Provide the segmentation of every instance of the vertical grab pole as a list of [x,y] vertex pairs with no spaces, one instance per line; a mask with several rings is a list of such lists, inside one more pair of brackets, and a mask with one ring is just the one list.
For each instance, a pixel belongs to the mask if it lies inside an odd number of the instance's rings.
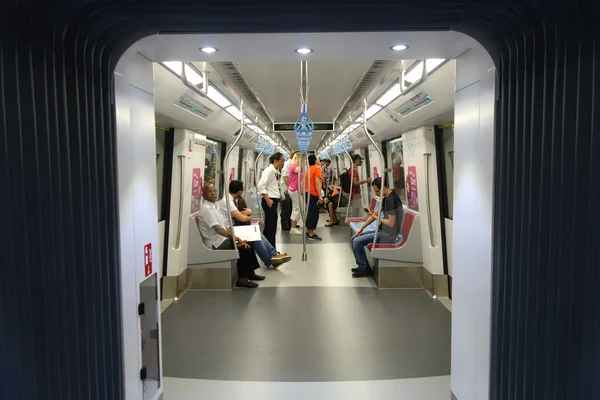
[[[258,167],[258,161],[262,156],[262,151],[261,153],[260,151],[255,160],[254,179],[255,189],[257,192],[258,178],[258,173],[257,175]],[[262,222],[263,220],[263,213],[262,208],[259,201],[259,206],[258,206],[260,218]],[[258,193],[256,193],[257,199],[258,197]]]
[[[365,135],[377,151],[379,154],[381,160],[385,163],[383,156],[383,154],[380,149],[372,138],[368,131],[366,123],[367,123],[366,115],[367,107],[367,100],[366,98],[362,101],[364,102],[363,115],[363,126]],[[382,175],[382,183],[380,189],[379,204],[378,209],[376,214],[377,218],[376,222],[378,222],[381,216],[381,212],[383,200],[383,192],[385,185],[385,171]],[[376,223],[375,234],[373,244],[373,250],[375,252],[378,235],[380,223]],[[402,224],[402,221],[398,222]]]
[[351,181],[349,197],[349,201],[346,213],[346,224],[349,216],[349,211],[352,205],[352,201],[353,201],[352,197],[353,187],[354,186],[353,181],[353,162],[352,158],[348,152],[349,151],[345,151],[345,153],[348,157],[350,161],[350,165],[351,165],[350,169],[352,172],[352,176],[349,177],[350,181]]
[[[236,139],[230,148],[226,153],[224,160],[224,165],[227,165],[229,158],[230,154],[242,137],[245,127],[244,118],[244,114],[243,101],[242,99],[240,104],[241,116],[241,127]],[[228,196],[229,196],[229,192],[228,188],[223,192],[227,192],[224,195],[227,211],[228,217],[233,239],[232,240],[232,245],[234,250],[237,249],[233,227],[233,222],[231,214],[231,208]],[[224,179],[224,172],[221,173]]]
[[[300,158],[300,176],[303,179],[299,179],[300,183],[299,188],[298,186],[299,199],[301,198],[300,206],[304,229],[306,229],[307,211],[306,197],[306,193],[302,194],[305,190],[304,191],[306,181],[305,179],[305,175],[303,174],[306,160],[305,159],[306,154],[302,154]],[[307,261],[306,242],[306,233],[303,236],[303,246],[302,261]]]

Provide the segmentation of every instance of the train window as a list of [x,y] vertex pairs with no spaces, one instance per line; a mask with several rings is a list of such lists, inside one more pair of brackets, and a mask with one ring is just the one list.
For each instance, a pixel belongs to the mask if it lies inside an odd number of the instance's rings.
[[447,200],[445,207],[445,216],[450,219],[453,219],[453,183],[454,161],[454,127],[452,123],[451,125],[439,127],[442,129],[442,139],[444,159],[445,179],[445,196]]
[[402,138],[391,140],[387,145],[388,165],[391,166],[393,187],[400,197],[403,204],[406,205],[407,201],[405,187],[404,165],[403,160],[403,153]]
[[163,201],[165,196],[163,192],[165,190],[164,185],[165,163],[165,142],[168,131],[163,128],[155,127],[156,141],[156,163],[157,185],[157,219],[159,222],[164,220],[166,218],[163,214]]
[[211,183],[215,185],[221,198],[223,194],[224,183],[220,176],[218,176],[218,171],[222,169],[222,154],[224,147],[222,142],[206,138],[206,149],[205,162],[204,179],[205,183]]

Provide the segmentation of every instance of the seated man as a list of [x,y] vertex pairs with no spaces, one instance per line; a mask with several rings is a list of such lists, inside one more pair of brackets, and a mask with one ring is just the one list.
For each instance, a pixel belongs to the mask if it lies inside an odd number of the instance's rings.
[[327,197],[323,200],[322,207],[329,213],[329,217],[328,224],[325,225],[325,227],[330,227],[339,225],[339,221],[335,210],[337,209],[339,197],[339,189],[335,186],[330,186],[331,190]]
[[374,241],[375,233],[362,234],[364,229],[374,221],[380,222],[377,243],[393,243],[402,239],[401,232],[404,212],[401,200],[396,192],[386,187],[382,188],[381,177],[372,180],[372,187],[378,197],[382,195],[382,203],[383,217],[378,217],[376,212],[368,210],[368,218],[361,227],[351,239],[352,247],[358,268],[352,268],[353,277],[358,278],[372,275],[372,271],[368,264],[366,255],[365,246]]
[[233,249],[232,243],[235,239],[239,253],[239,258],[237,262],[238,279],[236,283],[236,287],[242,287],[253,288],[259,286],[252,280],[264,280],[264,277],[256,275],[254,271],[260,267],[254,251],[248,243],[239,239],[232,234],[231,230],[227,228],[227,224],[223,215],[218,206],[214,203],[217,198],[217,192],[213,184],[206,184],[202,190],[202,195],[204,199],[204,203],[202,207],[199,224],[199,228],[204,242],[207,247],[217,250],[224,250]]
[[[243,200],[243,183],[238,180],[234,180],[229,185],[229,194],[228,196],[234,225],[250,225],[252,211],[246,207],[245,200]],[[280,254],[270,243],[261,232],[261,241],[256,241],[250,243],[267,268],[271,266],[276,267],[291,260],[291,256],[286,253]],[[218,204],[226,210],[225,197]],[[243,206],[240,211],[239,206]]]

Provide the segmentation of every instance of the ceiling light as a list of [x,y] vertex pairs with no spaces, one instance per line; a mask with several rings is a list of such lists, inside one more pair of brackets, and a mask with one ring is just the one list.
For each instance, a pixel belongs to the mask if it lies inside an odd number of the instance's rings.
[[234,106],[229,106],[231,107],[226,108],[227,113],[228,112],[238,120],[241,121],[242,117],[242,113],[239,109]]
[[306,48],[302,47],[304,48],[299,48],[294,51],[300,54],[305,55],[313,52],[315,50],[308,48]]
[[406,49],[409,47],[407,46],[408,45],[398,44],[391,47],[390,48],[391,50],[396,51],[401,51]]
[[181,76],[182,72],[182,62],[174,61],[168,61],[162,63],[169,69],[175,73],[179,76]]
[[223,108],[229,107],[232,103],[216,89],[213,86],[209,85],[207,93],[207,97],[217,104],[218,105]]
[[394,100],[401,94],[400,91],[400,84],[396,83],[382,96],[376,101],[377,104],[382,106],[386,106]]
[[207,54],[212,54],[218,51],[218,49],[214,47],[209,46],[205,46],[200,49],[201,51]]
[[375,114],[382,109],[382,107],[376,104],[373,104],[366,110],[365,115],[366,119],[369,119]]
[[193,68],[186,64],[185,63],[185,68],[186,78],[188,82],[194,85],[197,85],[204,81],[203,80],[202,76],[197,73]]

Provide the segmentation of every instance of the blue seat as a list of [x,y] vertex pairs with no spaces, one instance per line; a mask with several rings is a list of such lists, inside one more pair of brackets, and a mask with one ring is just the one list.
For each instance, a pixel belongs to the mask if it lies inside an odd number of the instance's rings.
[[[350,222],[349,224],[352,230],[352,231],[354,235],[359,228],[363,225],[364,221],[356,221],[354,222]],[[376,227],[376,221],[374,221],[366,227],[363,231],[363,233],[372,233],[375,231]]]

